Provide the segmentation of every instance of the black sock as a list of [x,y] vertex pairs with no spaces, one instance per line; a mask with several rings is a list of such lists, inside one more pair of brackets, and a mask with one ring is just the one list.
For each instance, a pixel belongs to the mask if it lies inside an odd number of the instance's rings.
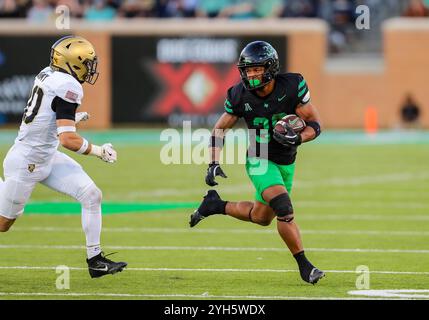
[[216,211],[220,214],[226,214],[225,210],[226,208],[227,201],[219,200],[221,201],[217,201],[216,206]]
[[214,201],[210,201],[210,203],[204,203],[199,209],[203,216],[208,216],[216,214],[226,214],[225,209],[227,201],[220,200],[216,200]]
[[301,276],[303,279],[304,280],[308,279],[309,276],[311,272],[314,267],[307,259],[303,251],[300,252],[294,255],[294,257],[296,260],[298,264]]

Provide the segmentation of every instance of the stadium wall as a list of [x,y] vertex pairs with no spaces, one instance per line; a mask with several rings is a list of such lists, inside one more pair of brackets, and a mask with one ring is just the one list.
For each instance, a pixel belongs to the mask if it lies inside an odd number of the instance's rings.
[[[405,19],[399,18],[387,21],[383,26],[384,40],[384,60],[382,69],[356,68],[352,70],[329,70],[326,66],[327,53],[326,40],[328,28],[324,21],[304,19],[267,20],[238,22],[226,20],[154,20],[150,19],[117,21],[107,24],[72,21],[72,31],[57,30],[53,24],[38,25],[16,20],[0,20],[0,36],[20,37],[25,36],[59,36],[63,34],[75,33],[87,38],[95,45],[100,59],[99,68],[101,75],[95,86],[86,85],[84,102],[81,109],[90,111],[93,120],[84,125],[90,128],[102,129],[112,127],[113,89],[122,84],[116,83],[112,73],[112,38],[120,36],[144,36],[211,37],[219,35],[232,37],[241,36],[257,39],[269,36],[279,36],[287,38],[286,57],[282,64],[287,66],[288,71],[302,73],[309,83],[313,102],[320,110],[325,128],[362,128],[364,124],[365,110],[372,105],[378,112],[379,126],[383,128],[393,128],[399,123],[399,110],[406,94],[412,94],[422,109],[422,126],[429,129],[429,91],[427,87],[426,75],[429,68],[429,21],[418,19]],[[116,105],[114,109],[125,113],[129,110],[127,105]],[[17,59],[31,59],[31,53],[23,52]],[[46,48],[46,65],[49,58],[49,48]],[[0,43],[0,50],[9,43]],[[35,69],[41,69],[43,65],[36,65]],[[354,64],[360,63],[358,58]]]

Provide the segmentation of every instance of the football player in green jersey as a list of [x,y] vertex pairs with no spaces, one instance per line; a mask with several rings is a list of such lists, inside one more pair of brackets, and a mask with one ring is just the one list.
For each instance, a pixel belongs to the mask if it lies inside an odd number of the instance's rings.
[[[249,129],[250,143],[246,159],[246,171],[256,190],[255,201],[241,201],[237,202],[223,201],[215,190],[209,190],[198,209],[191,215],[190,226],[193,227],[203,219],[214,214],[225,214],[241,220],[252,222],[267,227],[277,216],[277,228],[280,235],[297,261],[302,280],[314,284],[324,276],[324,272],[313,266],[306,258],[298,226],[294,220],[294,211],[289,194],[291,190],[294,173],[297,148],[300,144],[314,139],[321,133],[320,120],[317,110],[310,102],[310,93],[306,82],[301,74],[293,73],[279,74],[279,59],[276,51],[268,42],[256,41],[248,44],[241,52],[237,66],[241,76],[241,82],[229,88],[225,102],[225,112],[218,120],[213,130],[210,147],[211,162],[207,171],[206,182],[210,187],[218,184],[215,180],[215,176],[227,177],[219,165],[220,152],[223,146],[225,131],[233,127],[239,118],[243,117]],[[307,123],[303,132],[297,133],[286,124],[286,135],[273,131],[276,122],[288,114],[296,114]],[[264,171],[258,170],[264,163]]]

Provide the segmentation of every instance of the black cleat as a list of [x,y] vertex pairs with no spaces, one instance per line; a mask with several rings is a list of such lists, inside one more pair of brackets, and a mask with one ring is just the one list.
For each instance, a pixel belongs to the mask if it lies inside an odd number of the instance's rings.
[[211,215],[224,213],[225,209],[226,202],[222,200],[218,194],[215,190],[209,190],[204,197],[204,199],[197,210],[196,209],[192,215],[191,214],[189,223],[190,227],[193,227],[205,218]]
[[97,278],[109,274],[114,274],[123,270],[127,266],[127,262],[114,262],[106,258],[106,257],[103,252],[91,258],[86,260],[88,265],[89,275],[90,273],[91,278]]
[[309,275],[308,280],[304,280],[314,285],[315,284],[322,278],[325,276],[325,273],[322,271],[314,267],[311,271]]
[[204,216],[203,216],[199,213],[198,209],[194,211],[194,213],[190,216],[190,220],[189,223],[190,227],[194,227],[197,224],[206,217]]

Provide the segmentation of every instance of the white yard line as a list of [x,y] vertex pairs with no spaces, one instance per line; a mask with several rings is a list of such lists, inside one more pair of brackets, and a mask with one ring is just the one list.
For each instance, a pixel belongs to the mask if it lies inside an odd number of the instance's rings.
[[109,297],[142,298],[171,298],[175,299],[186,298],[209,299],[234,299],[238,300],[242,299],[259,300],[384,300],[388,298],[362,298],[340,297],[316,297],[294,296],[275,296],[231,295],[215,295],[203,294],[199,295],[185,294],[142,294],[120,293],[77,293],[73,292],[67,293],[53,293],[31,292],[0,292],[0,296],[51,296],[74,297],[92,296],[109,298]]
[[330,220],[335,221],[348,221],[352,220],[363,221],[382,221],[386,222],[395,221],[418,221],[420,222],[429,221],[429,215],[409,215],[405,212],[400,215],[388,215],[366,214],[334,214],[312,213],[297,213],[296,216],[297,221],[301,220],[322,221]]
[[[319,201],[304,200],[298,201],[294,201],[294,205],[297,207],[310,208],[327,208],[348,207],[353,206],[353,207],[370,209],[381,208],[406,209],[406,213],[411,209],[424,209],[429,208],[429,202],[425,202],[412,200],[407,200],[407,198],[402,198],[405,200],[399,201],[381,201],[375,200],[373,201],[369,200],[363,201],[360,199],[350,199],[346,201],[327,201],[323,200]],[[362,198],[366,197],[366,194],[362,193]],[[338,198],[344,198],[339,196]]]
[[[271,229],[264,229],[260,230],[252,229],[237,229],[219,228],[201,229],[179,228],[143,228],[119,227],[117,228],[103,228],[103,232],[110,233],[165,233],[169,234],[182,233],[223,234],[277,234],[277,230]],[[304,234],[331,235],[362,235],[385,236],[429,236],[429,231],[397,231],[375,230],[308,230],[304,229],[300,232]],[[79,233],[83,232],[81,228],[61,227],[14,227],[13,232],[62,232]]]
[[[400,173],[394,172],[378,175],[359,176],[343,177],[334,177],[325,179],[313,180],[302,180],[298,179],[294,181],[294,188],[300,189],[305,188],[334,187],[353,186],[357,186],[377,184],[383,184],[387,182],[422,181],[429,179],[429,173]],[[197,195],[205,192],[199,188],[182,188],[180,189],[155,189],[144,191],[135,191],[128,195],[131,196],[142,196],[146,197],[151,196],[180,195]],[[236,184],[232,185],[226,183],[219,187],[221,191],[231,194],[239,194],[244,192],[242,191],[253,192],[250,182],[247,184]]]
[[[146,294],[124,293],[100,293],[52,292],[48,293],[40,292],[0,292],[0,296],[11,296],[16,297],[33,296],[38,296],[53,297],[57,296],[66,297],[80,297],[131,298],[170,298],[175,299],[186,298],[209,299],[228,299],[273,300],[372,300],[395,299],[424,299],[429,298],[429,295],[422,293],[428,293],[429,290],[415,290],[411,289],[393,290],[367,290],[349,291],[348,294],[352,295],[365,296],[363,297],[327,297],[281,296],[234,295],[211,295],[207,293],[199,294]],[[176,271],[195,272],[250,272],[285,273],[294,273],[298,272],[297,270],[261,269],[214,269],[210,268],[206,269],[202,268],[126,268],[127,272],[134,271],[155,271],[172,272]],[[12,269],[17,270],[55,270],[57,267],[25,266],[0,266],[0,270],[8,270]],[[371,274],[416,275],[421,275],[428,276],[429,272],[395,271],[370,271]],[[333,273],[357,273],[353,270],[326,270],[326,274]],[[87,270],[87,268],[77,267],[68,267],[72,270]]]
[[[303,220],[318,221],[324,221],[328,220],[333,221],[348,221],[352,220],[363,221],[381,221],[386,222],[395,221],[414,222],[416,221],[421,222],[429,222],[429,215],[425,214],[418,215],[414,214],[409,214],[409,212],[402,212],[394,215],[390,214],[372,214],[367,211],[364,213],[359,213],[347,214],[343,213],[333,214],[328,214],[316,212],[313,210],[310,212],[303,212],[303,210],[297,210],[296,217],[297,221]],[[157,217],[161,217],[165,218],[167,211],[154,211],[152,212],[144,212],[144,216]],[[186,220],[192,212],[192,210],[188,209],[188,217],[187,215]],[[180,212],[174,211],[170,214],[183,214]]]
[[[135,271],[158,272],[174,272],[178,271],[187,272],[205,272],[209,273],[214,272],[226,272],[228,273],[232,272],[243,273],[247,272],[252,273],[297,273],[299,270],[287,269],[251,269],[229,268],[222,268],[218,269],[214,268],[126,268],[127,271]],[[45,266],[0,266],[0,270],[56,270],[57,267]],[[370,269],[369,274],[382,274],[405,275],[429,275],[429,272],[405,271],[371,271]],[[356,270],[324,270],[325,274],[334,273],[356,274]],[[87,270],[87,268],[79,267],[69,267],[70,270]]]
[[382,290],[359,290],[349,291],[348,294],[353,295],[371,297],[397,298],[421,299],[429,299],[429,289],[384,289]]
[[402,173],[390,173],[378,175],[361,176],[353,177],[335,177],[321,180],[309,181],[297,181],[297,187],[301,187],[328,186],[356,186],[376,184],[384,184],[387,182],[401,182],[406,181],[429,180],[429,173],[410,173],[404,172]]
[[[155,250],[188,251],[235,251],[278,252],[282,252],[287,251],[287,248],[262,248],[252,247],[219,247],[211,246],[207,247],[203,246],[104,246],[105,249],[116,250]],[[417,249],[379,249],[369,248],[365,249],[359,248],[306,248],[305,251],[320,252],[332,252],[355,253],[407,253],[428,254],[429,250]],[[0,245],[0,249],[47,249],[70,250],[82,250],[87,247],[80,245],[36,245],[22,244],[20,245]]]

